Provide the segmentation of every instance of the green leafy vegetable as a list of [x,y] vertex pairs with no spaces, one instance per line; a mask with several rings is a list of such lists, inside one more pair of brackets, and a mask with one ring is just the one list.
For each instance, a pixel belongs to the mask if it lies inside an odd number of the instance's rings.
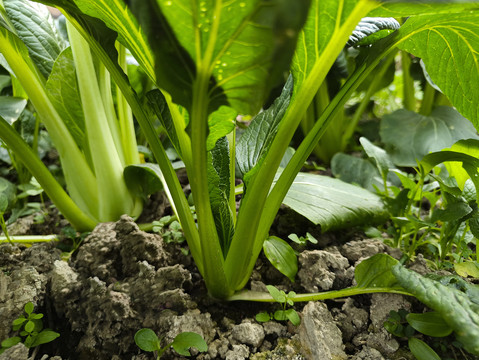
[[297,258],[295,253],[292,247],[286,242],[280,238],[272,236],[265,240],[263,247],[265,255],[275,268],[279,270],[283,274],[289,278],[293,283],[298,269]]

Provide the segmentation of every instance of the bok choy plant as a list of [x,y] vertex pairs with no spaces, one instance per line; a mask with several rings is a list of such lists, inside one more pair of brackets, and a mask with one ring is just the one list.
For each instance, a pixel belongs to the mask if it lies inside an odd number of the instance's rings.
[[[191,253],[211,295],[216,298],[233,300],[258,299],[273,301],[269,294],[258,295],[238,292],[246,285],[275,216],[305,161],[334,118],[354,91],[385,57],[400,49],[422,58],[432,79],[462,114],[478,126],[479,94],[474,90],[479,76],[477,30],[479,4],[472,2],[445,3],[415,2],[378,2],[367,0],[234,0],[230,1],[110,0],[47,0],[38,2],[58,7],[68,20],[74,59],[86,55],[86,42],[94,55],[108,71],[129,105],[148,142],[161,171],[152,166],[147,170],[158,174],[186,236]],[[356,68],[325,108],[287,164],[281,169],[281,162],[296,129],[331,68],[359,21],[366,16],[409,18],[398,30],[362,49]],[[371,264],[381,269],[396,267],[396,260],[379,257],[377,261],[365,263],[359,272],[358,286],[338,293],[297,295],[294,302],[382,291],[410,294],[415,288],[406,289],[397,283],[392,272],[382,276]],[[118,62],[118,50],[126,47],[158,89],[148,92],[148,107],[142,105]],[[195,219],[172,166],[154,128],[151,117],[152,111],[156,114],[185,165],[194,201]],[[260,110],[272,88],[283,83],[289,70],[290,75],[281,94],[268,109]],[[238,141],[235,132],[235,119],[238,114],[255,116]],[[238,212],[235,201],[235,177],[243,180],[243,194]],[[7,23],[2,26],[2,33],[5,39],[19,48],[19,42]],[[312,196],[317,189],[311,182],[304,181]],[[80,93],[82,81],[95,84],[91,78],[79,81]],[[82,71],[93,77],[93,71],[82,67]],[[85,101],[100,102],[99,97]]]
[[[0,50],[4,60],[2,64],[9,70],[35,108],[37,115],[44,124],[59,154],[69,194],[65,193],[57,182],[35,155],[35,151],[26,144],[5,119],[0,119],[0,137],[35,177],[65,217],[79,230],[91,230],[97,222],[117,220],[124,212],[136,218],[142,210],[142,199],[129,191],[123,177],[123,170],[126,166],[139,163],[139,159],[131,112],[120,90],[113,97],[110,75],[103,64],[93,56],[89,45],[73,27],[68,27],[69,45],[60,35],[47,9],[42,5],[25,1],[7,1],[1,3]],[[125,49],[119,45],[118,62],[122,68],[126,68]]]

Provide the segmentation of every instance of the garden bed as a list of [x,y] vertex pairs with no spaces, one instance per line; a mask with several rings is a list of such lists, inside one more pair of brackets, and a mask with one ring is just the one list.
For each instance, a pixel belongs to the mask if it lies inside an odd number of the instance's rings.
[[[85,240],[69,262],[61,260],[62,253],[55,242],[39,244],[26,248],[3,244],[0,249],[0,302],[0,338],[10,337],[11,322],[21,314],[24,304],[30,301],[36,305],[36,312],[45,314],[44,325],[60,333],[60,338],[41,347],[36,359],[145,359],[153,357],[139,350],[134,341],[134,334],[141,328],[151,328],[165,341],[171,341],[179,332],[190,331],[200,333],[208,344],[208,352],[192,357],[201,359],[414,359],[404,346],[405,342],[388,334],[383,325],[391,310],[424,308],[412,298],[391,294],[374,294],[323,302],[296,303],[295,308],[303,318],[299,327],[287,322],[270,321],[262,324],[254,319],[259,312],[277,310],[280,305],[248,302],[219,302],[208,297],[203,281],[189,255],[185,256],[177,245],[164,243],[159,235],[142,232],[130,218],[124,216],[119,222],[100,224]],[[280,289],[301,292],[313,292],[344,288],[353,284],[354,267],[358,262],[379,252],[385,252],[399,259],[399,252],[386,246],[378,239],[356,239],[322,249],[317,245],[301,252],[299,256],[299,270],[296,283],[292,283],[264,259],[259,259],[247,288],[266,292],[265,284],[272,284]],[[0,359],[27,359],[29,351],[22,344],[17,346],[0,355]],[[171,350],[162,359],[181,359]],[[324,245],[331,241],[331,234],[319,240]]]

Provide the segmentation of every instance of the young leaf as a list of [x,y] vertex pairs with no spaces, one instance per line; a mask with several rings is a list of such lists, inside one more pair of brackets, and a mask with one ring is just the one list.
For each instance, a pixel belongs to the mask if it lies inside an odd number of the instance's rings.
[[479,355],[479,344],[477,340],[479,337],[479,307],[470,300],[467,295],[460,291],[450,287],[447,287],[436,281],[431,280],[405,268],[398,263],[391,269],[394,275],[401,286],[411,293],[422,302],[440,314],[448,325],[455,331],[456,337],[464,346],[464,348],[472,354]]
[[447,336],[452,333],[453,329],[447,324],[439,313],[435,312],[427,312],[425,313],[409,313],[406,317],[407,322],[416,330],[421,333],[429,336],[436,337],[443,337]]
[[283,203],[290,207],[297,212],[304,216],[315,224],[320,224],[322,231],[369,222],[381,221],[387,217],[386,211],[382,202],[378,196],[366,190],[361,188],[330,177],[306,173],[299,173],[293,183],[283,201]]
[[271,315],[267,312],[259,312],[255,317],[256,321],[261,322],[267,322],[271,320]]
[[386,151],[374,145],[365,137],[361,137],[360,142],[364,150],[368,156],[374,160],[379,171],[382,176],[386,177],[389,172],[389,170],[395,168],[389,156]]
[[27,321],[27,322],[24,327],[25,331],[28,331],[26,332],[31,333],[34,329],[35,325],[33,321]]
[[408,345],[411,351],[416,358],[418,360],[441,360],[441,359],[434,350],[421,340],[413,337],[408,340]]
[[293,283],[298,270],[297,259],[296,255],[292,247],[286,242],[280,238],[274,236],[270,236],[263,244],[263,250],[266,256],[273,266],[283,274],[289,278]]
[[16,30],[18,36],[24,42],[28,49],[31,57],[46,80],[52,69],[55,60],[62,50],[62,41],[53,22],[53,19],[45,6],[31,1],[21,0],[4,0],[5,9],[8,16]]
[[275,287],[271,285],[268,285],[266,286],[268,291],[275,301],[279,303],[285,303],[286,301],[286,297],[284,292],[279,290]]
[[334,176],[342,181],[352,184],[358,184],[363,188],[375,193],[374,185],[378,188],[383,188],[383,185],[380,174],[377,168],[372,164],[370,160],[362,159],[355,156],[342,153],[336,153],[331,160],[331,169]]
[[202,336],[196,333],[192,332],[182,332],[176,336],[171,345],[175,350],[179,354],[185,356],[190,356],[189,348],[193,347],[197,349],[198,351],[203,352],[207,351],[208,347],[205,341]]
[[153,330],[147,328],[143,328],[136,332],[134,339],[137,346],[141,349],[145,351],[150,351],[148,352],[156,351],[161,349],[161,345],[157,335]]
[[284,115],[289,104],[293,87],[293,81],[292,76],[290,76],[283,89],[281,94],[268,109],[255,116],[248,127],[237,142],[236,147],[236,177],[244,179],[246,174],[248,174],[246,181],[253,175],[255,167],[260,166],[261,160],[266,154],[273,140],[280,122]]
[[24,307],[24,311],[29,315],[33,312],[34,308],[34,307],[33,303],[29,302],[27,303],[26,303]]
[[301,320],[298,313],[293,309],[289,309],[284,311],[285,316],[290,320],[293,325],[297,326],[300,324]]
[[45,329],[39,333],[35,336],[32,344],[31,347],[35,347],[42,344],[48,343],[54,340],[60,336],[60,334],[56,332],[49,330]]
[[151,194],[155,193],[163,188],[162,182],[163,176],[159,167],[158,164],[148,163],[142,163],[125,167],[124,172],[124,178],[128,188],[132,193],[134,195],[146,199]]
[[0,213],[4,213],[12,207],[16,201],[16,190],[17,192],[15,185],[6,179],[2,177],[0,177]]
[[[467,140],[461,140],[452,145],[449,149],[443,149],[445,150],[449,150],[469,155],[476,158],[479,158],[479,140],[475,139],[471,139]],[[444,164],[450,176],[455,178],[460,189],[464,189],[466,182],[470,177],[464,169],[460,162],[445,162]]]
[[418,160],[420,160],[427,154],[434,151],[438,151],[451,146],[457,141],[462,139],[471,138],[479,139],[471,123],[454,109],[450,107],[443,106],[434,109],[430,116],[425,116],[409,111],[402,109],[384,117],[381,122],[380,127],[380,133],[381,139],[387,146],[391,155],[393,162],[400,166],[416,166]]
[[1,342],[1,347],[4,348],[8,348],[12,347],[17,344],[21,341],[21,338],[17,336],[13,337],[11,337],[6,339]]

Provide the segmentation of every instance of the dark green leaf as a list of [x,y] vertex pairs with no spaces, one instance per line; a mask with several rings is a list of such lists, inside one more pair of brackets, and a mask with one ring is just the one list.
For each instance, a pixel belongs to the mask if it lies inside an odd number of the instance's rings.
[[374,193],[376,187],[381,188],[384,186],[381,179],[381,176],[377,168],[368,160],[362,159],[355,156],[349,155],[342,153],[336,153],[331,160],[331,169],[334,176],[345,182],[352,184],[357,184],[366,189]]
[[411,326],[417,331],[429,336],[438,337],[443,337],[447,336],[452,333],[453,329],[447,324],[439,313],[435,312],[427,312],[425,313],[411,313],[406,316],[406,319]]
[[159,167],[158,164],[148,163],[142,163],[125,167],[124,172],[124,178],[128,188],[132,193],[134,195],[146,199],[149,195],[159,191],[163,188],[162,180],[163,176]]
[[226,256],[232,238],[234,233],[234,223],[232,211],[229,204],[230,186],[230,178],[229,145],[226,136],[216,142],[214,149],[209,153],[208,172],[208,186],[212,210],[215,221],[216,228],[221,244],[224,256]]
[[145,351],[151,351],[149,352],[160,350],[161,348],[160,342],[156,334],[153,330],[147,328],[143,328],[136,332],[134,339],[137,346],[141,349]]
[[400,27],[400,25],[394,18],[372,17],[367,17],[362,19],[356,27],[349,39],[347,43],[348,46],[358,46],[369,45],[382,38],[388,35],[392,32]]
[[388,146],[393,162],[400,166],[416,166],[418,160],[421,160],[428,152],[438,151],[451,146],[458,140],[469,138],[474,138],[479,139],[471,123],[452,108],[448,107],[439,107],[434,109],[430,116],[425,116],[409,111],[401,109],[389,115],[384,116],[381,122],[380,134],[383,142]]
[[[263,0],[247,1],[236,0],[225,3],[203,3],[194,6],[187,0],[173,2],[159,0],[148,8],[144,1],[135,1],[132,8],[138,10],[138,17],[143,28],[147,33],[158,64],[169,64],[155,67],[158,84],[165,88],[173,97],[174,102],[189,108],[192,96],[192,83],[197,75],[196,69],[205,71],[201,75],[210,77],[210,87],[209,91],[213,109],[228,103],[241,114],[253,114],[257,112],[272,85],[277,83],[287,69],[296,43],[296,37],[305,19],[309,4],[309,0],[293,1],[276,1],[272,3]],[[193,65],[202,63],[201,68]]]
[[393,274],[392,269],[394,265],[398,264],[398,261],[390,256],[385,254],[377,254],[365,260],[356,266],[355,273],[355,279],[358,287],[371,288],[377,287],[386,288],[402,288]]
[[479,94],[476,90],[475,84],[479,82],[479,11],[468,11],[457,13],[417,16],[409,18],[397,32],[400,37],[406,34],[398,45],[401,49],[407,51],[423,60],[428,73],[433,81],[442,91],[456,108],[479,129]]
[[88,149],[88,144],[84,143],[85,131],[84,116],[78,86],[76,75],[76,71],[71,48],[69,47],[61,52],[55,61],[46,85],[50,100],[61,117],[79,147],[85,150]]
[[202,336],[196,333],[192,332],[184,332],[177,335],[171,345],[175,350],[179,354],[185,356],[190,356],[189,348],[193,347],[197,349],[198,351],[203,352],[207,351],[208,347],[205,341]]
[[293,283],[298,269],[297,258],[295,253],[292,247],[288,243],[281,239],[275,236],[271,236],[263,242],[263,250],[266,256],[273,266],[283,274],[289,278]]
[[0,116],[4,118],[8,122],[11,124],[17,120],[20,116],[22,112],[27,104],[27,100],[18,97],[14,97],[0,96]]
[[181,156],[181,151],[178,139],[177,132],[184,130],[185,129],[175,129],[175,127],[165,98],[163,94],[158,88],[147,93],[147,98],[153,110],[157,116],[160,122],[165,129],[167,134],[170,141],[173,145],[177,153]]
[[49,330],[45,329],[39,333],[34,338],[32,345],[33,348],[42,344],[48,343],[54,340],[60,336],[60,334],[56,332]]
[[463,202],[455,202],[457,203],[448,204],[446,209],[435,209],[431,217],[431,222],[443,221],[444,222],[456,222],[462,219],[466,216],[470,214],[473,210],[467,203]]
[[479,323],[479,315],[478,306],[471,301],[465,293],[453,288],[447,287],[436,281],[429,279],[409,270],[398,264],[391,270],[401,286],[411,293],[423,303],[440,314],[448,325],[454,330],[457,338],[464,346],[464,348],[472,354],[479,355]]
[[46,7],[35,2],[23,0],[4,0],[5,8],[9,18],[16,30],[18,37],[24,42],[28,49],[31,57],[45,79],[47,79],[52,69],[55,60],[62,50],[62,40],[57,31],[50,13]]
[[408,344],[411,351],[416,358],[418,360],[441,360],[441,359],[434,350],[421,340],[413,337],[408,340]]
[[285,85],[281,94],[268,109],[255,116],[248,127],[237,142],[236,147],[236,177],[245,179],[245,175],[249,173],[245,180],[250,179],[261,164],[261,160],[266,154],[275,136],[280,122],[284,115],[289,104],[293,87],[293,81],[291,76]]
[[364,137],[360,137],[360,142],[364,150],[368,156],[374,160],[379,171],[382,176],[386,177],[389,172],[389,170],[395,168],[389,156],[386,151],[372,144],[369,140]]
[[17,336],[13,337],[11,337],[6,339],[1,342],[1,347],[5,348],[9,348],[12,347],[17,344],[21,341],[21,338]]
[[364,224],[370,222],[381,221],[385,219],[387,215],[382,202],[378,196],[366,190],[361,188],[330,177],[306,173],[299,173],[290,188],[283,202],[297,212],[304,216],[315,224],[321,225],[322,232],[330,229],[353,226],[357,224]]

